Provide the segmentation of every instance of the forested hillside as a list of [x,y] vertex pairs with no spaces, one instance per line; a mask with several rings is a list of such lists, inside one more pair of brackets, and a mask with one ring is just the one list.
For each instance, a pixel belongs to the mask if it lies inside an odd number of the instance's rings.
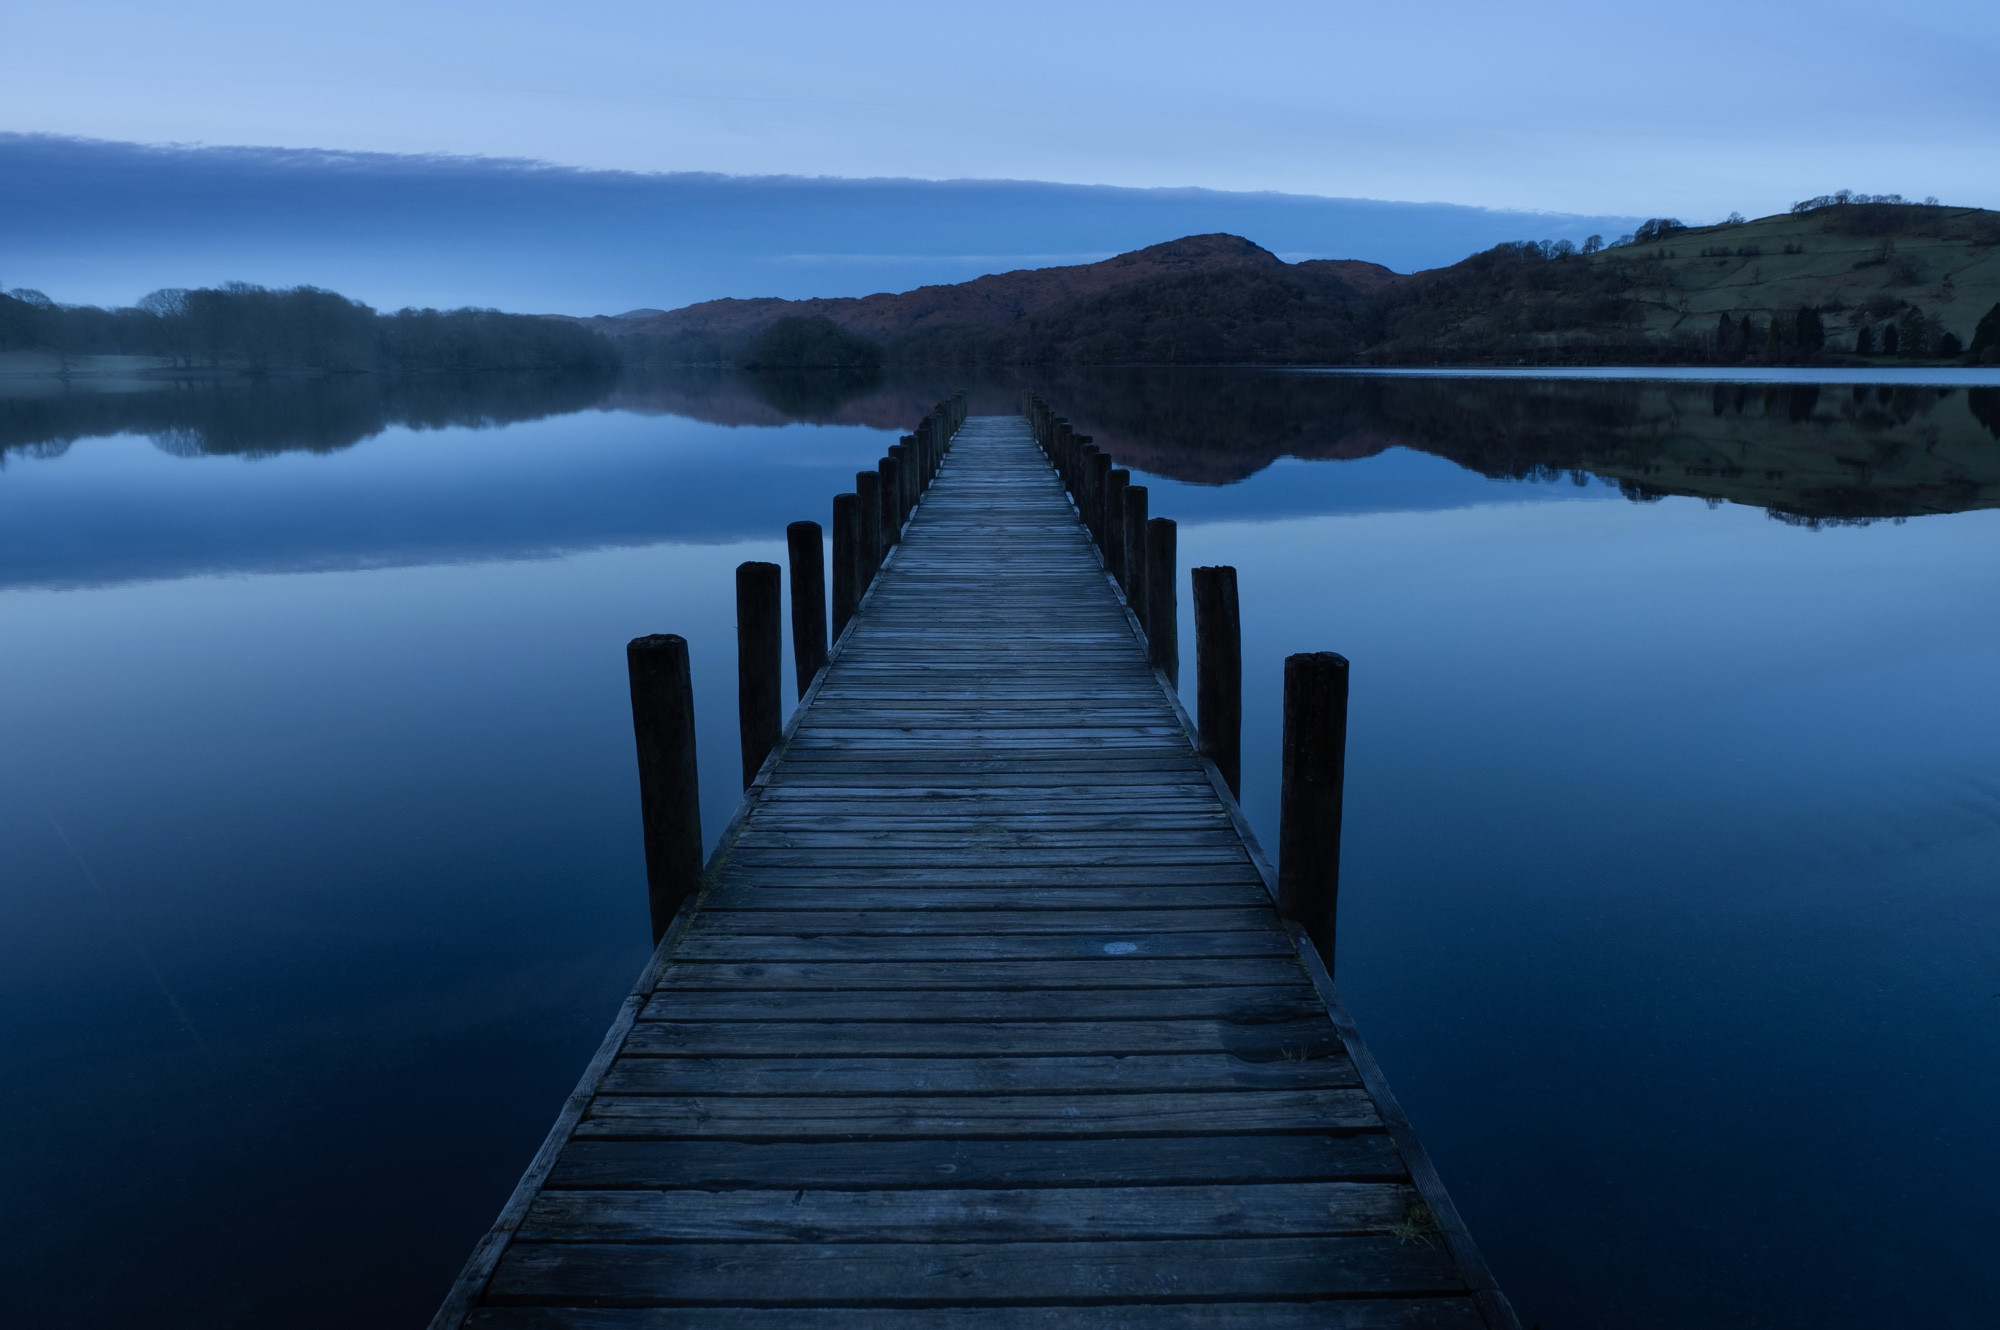
[[405,309],[388,315],[332,292],[309,287],[279,290],[233,283],[223,288],[157,291],[133,307],[118,309],[58,305],[39,292],[19,290],[0,296],[0,352],[44,352],[60,368],[92,356],[147,356],[163,368],[273,372],[368,372],[521,370],[610,373],[618,360],[607,340],[570,320],[468,309],[449,311]]

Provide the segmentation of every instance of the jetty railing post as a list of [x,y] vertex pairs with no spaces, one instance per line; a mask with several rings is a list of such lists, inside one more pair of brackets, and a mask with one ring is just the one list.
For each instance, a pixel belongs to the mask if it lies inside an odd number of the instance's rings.
[[904,507],[905,522],[909,519],[921,497],[923,469],[916,436],[912,435],[902,438],[902,454],[898,462],[904,473],[902,479],[905,500]]
[[1074,495],[1078,515],[1093,543],[1098,539],[1097,524],[1093,517],[1093,482],[1095,478],[1098,449],[1088,436],[1081,436],[1078,441],[1077,471]]
[[1192,568],[1191,572],[1197,675],[1197,729],[1202,753],[1216,765],[1233,795],[1240,797],[1242,700],[1241,644],[1236,572],[1230,565]]
[[748,788],[782,731],[781,668],[782,643],[781,608],[782,570],[774,563],[751,561],[740,564],[736,571],[739,716],[743,786]]
[[797,695],[802,698],[828,656],[823,534],[817,522],[801,521],[787,525],[788,559],[790,569],[791,615]]
[[1109,545],[1109,527],[1107,517],[1107,501],[1110,487],[1109,478],[1112,471],[1112,460],[1108,453],[1098,450],[1094,455],[1089,487],[1091,495],[1091,524],[1094,537],[1101,550]]
[[1283,916],[1298,922],[1313,941],[1330,974],[1334,966],[1349,674],[1349,661],[1336,653],[1293,654],[1285,659],[1280,817],[1279,908]]
[[1149,605],[1146,593],[1146,527],[1148,516],[1148,490],[1145,486],[1128,485],[1124,497],[1124,561],[1126,601],[1144,629]]
[[859,495],[844,492],[833,499],[832,572],[831,582],[832,604],[831,639],[837,640],[852,616],[858,601],[861,584],[860,515]]
[[1149,519],[1146,529],[1147,567],[1146,575],[1148,611],[1146,618],[1150,662],[1165,673],[1172,686],[1178,687],[1177,558],[1177,524],[1171,519],[1157,517]]
[[897,463],[893,457],[883,457],[878,463],[881,526],[878,541],[879,554],[877,568],[898,540],[902,524],[902,514],[898,511],[900,506],[900,483]]
[[1115,468],[1107,473],[1104,506],[1105,538],[1103,544],[1106,568],[1122,587],[1124,581],[1124,494],[1130,480],[1129,470]]
[[631,640],[626,650],[639,774],[644,847],[652,937],[656,946],[683,902],[698,889],[703,859],[694,715],[688,643],[678,635],[652,635]]
[[858,498],[858,572],[855,592],[856,604],[871,583],[881,561],[880,533],[882,524],[880,512],[880,480],[877,472],[867,471],[856,474],[856,491]]

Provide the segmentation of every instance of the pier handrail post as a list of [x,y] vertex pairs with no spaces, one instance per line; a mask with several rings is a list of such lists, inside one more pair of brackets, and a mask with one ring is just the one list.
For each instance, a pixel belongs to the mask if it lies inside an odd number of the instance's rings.
[[1322,652],[1289,655],[1284,663],[1282,764],[1280,810],[1279,912],[1302,925],[1331,974],[1334,966],[1349,674],[1349,661],[1336,653]]
[[802,698],[828,657],[823,532],[817,522],[801,521],[787,525],[788,562],[790,571],[791,615],[797,695]]
[[1093,535],[1101,550],[1109,545],[1109,527],[1107,519],[1107,499],[1110,487],[1109,478],[1113,469],[1111,456],[1099,448],[1093,455],[1093,469],[1089,482],[1091,506],[1090,518]]
[[877,561],[878,569],[881,561],[898,541],[903,520],[900,510],[900,480],[897,461],[891,456],[878,460],[881,526],[878,547],[881,553]]
[[834,496],[833,505],[831,598],[832,606],[831,639],[837,640],[851,618],[858,600],[861,581],[859,526],[860,522],[860,503],[858,494],[844,493]]
[[1173,519],[1155,517],[1148,521],[1146,529],[1147,569],[1146,575],[1148,610],[1146,618],[1150,662],[1163,671],[1171,684],[1178,688],[1177,555],[1177,526]]
[[1201,750],[1217,767],[1233,795],[1240,797],[1242,698],[1241,640],[1236,571],[1232,566],[1205,566],[1191,569],[1197,676],[1197,729]]
[[856,492],[858,500],[856,604],[871,583],[883,557],[881,542],[880,477],[876,471],[864,471],[856,474]]
[[1077,466],[1073,495],[1078,516],[1093,544],[1098,538],[1097,524],[1093,516],[1093,497],[1097,458],[1099,451],[1089,436],[1081,436],[1078,440]]
[[1125,587],[1127,604],[1144,630],[1149,607],[1146,591],[1146,525],[1148,517],[1148,490],[1146,486],[1128,485],[1124,495]]
[[657,945],[683,902],[698,888],[703,860],[694,712],[687,642],[678,635],[653,635],[632,639],[626,648],[638,767],[649,909],[653,941]]
[[1106,568],[1122,587],[1125,579],[1124,495],[1130,481],[1130,472],[1122,468],[1114,468],[1107,473],[1104,503],[1105,536],[1103,546]]
[[901,438],[897,455],[902,491],[902,509],[904,521],[907,521],[921,495],[922,486],[921,481],[922,470],[917,435],[908,435]]
[[740,564],[736,571],[739,724],[743,786],[748,789],[782,731],[781,677],[782,633],[781,619],[782,570],[774,563],[751,561]]

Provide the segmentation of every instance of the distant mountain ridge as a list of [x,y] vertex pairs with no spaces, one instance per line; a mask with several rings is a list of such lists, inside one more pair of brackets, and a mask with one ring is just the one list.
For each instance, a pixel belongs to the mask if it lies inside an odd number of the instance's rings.
[[962,283],[857,298],[715,300],[672,311],[583,320],[640,359],[679,364],[727,364],[756,333],[785,316],[820,318],[879,345],[890,360],[911,364],[1546,363],[1806,363],[1840,357],[1893,355],[1914,359],[2000,358],[2000,212],[1840,198],[1814,201],[1783,215],[1698,229],[1660,218],[1610,246],[1518,242],[1499,245],[1447,267],[1405,274],[1362,260],[1286,261],[1243,237],[1220,233],[1189,236],[1091,264],[1000,272]]
[[1019,270],[983,276],[964,283],[852,298],[789,300],[766,298],[710,300],[665,313],[646,311],[581,321],[611,337],[648,339],[693,351],[711,347],[719,361],[778,318],[796,315],[818,316],[896,351],[906,351],[928,334],[996,330],[1121,288],[1219,272],[1242,271],[1295,271],[1339,283],[1360,295],[1400,281],[1402,276],[1381,265],[1352,260],[1315,260],[1292,266],[1247,239],[1223,233],[1182,238],[1086,265]]

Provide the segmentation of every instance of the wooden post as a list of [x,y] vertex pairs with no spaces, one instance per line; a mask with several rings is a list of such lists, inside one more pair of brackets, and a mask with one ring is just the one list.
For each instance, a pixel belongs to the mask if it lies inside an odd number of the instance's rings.
[[898,463],[901,492],[901,515],[903,522],[907,522],[921,493],[920,475],[921,471],[915,436],[903,436],[892,452]]
[[681,905],[699,887],[704,847],[701,833],[694,711],[687,641],[677,635],[652,635],[631,640],[626,650],[638,764],[649,905],[653,940],[656,946]]
[[1094,536],[1101,550],[1109,545],[1109,527],[1107,517],[1107,501],[1109,489],[1109,477],[1112,471],[1112,461],[1108,453],[1098,450],[1093,455],[1093,470],[1088,488],[1091,496],[1091,523]]
[[1150,662],[1165,672],[1170,683],[1178,687],[1177,579],[1176,566],[1177,527],[1173,519],[1155,518],[1149,520],[1146,527],[1147,568],[1146,575],[1148,612],[1146,620]]
[[1103,546],[1106,566],[1111,575],[1122,585],[1124,580],[1124,494],[1130,480],[1130,471],[1115,467],[1107,474],[1104,510],[1106,532]]
[[1333,971],[1350,662],[1338,654],[1323,652],[1291,655],[1285,660],[1280,824],[1279,907],[1281,914],[1300,923],[1319,951],[1329,973]]
[[1240,622],[1235,568],[1229,566],[1195,567],[1191,572],[1197,670],[1197,726],[1202,754],[1216,765],[1232,793],[1240,798],[1242,696]]
[[858,500],[857,554],[859,571],[855,588],[856,605],[871,583],[882,559],[881,535],[882,520],[880,509],[880,478],[876,471],[857,472],[856,489]]
[[787,525],[788,559],[790,570],[791,615],[797,695],[802,699],[813,678],[826,663],[828,653],[823,536],[819,524],[803,520]]
[[1093,518],[1092,485],[1095,478],[1095,461],[1098,451],[1088,437],[1079,437],[1078,445],[1076,475],[1072,493],[1078,515],[1094,543],[1097,538],[1097,525]]
[[748,788],[782,732],[781,674],[782,630],[780,619],[782,570],[774,563],[752,561],[740,564],[736,570],[739,715],[743,786]]
[[898,465],[893,457],[885,457],[878,462],[881,527],[879,542],[881,557],[886,558],[889,550],[898,542],[903,517],[900,512],[900,481]]
[[832,640],[837,641],[857,606],[862,584],[861,569],[859,496],[852,493],[835,495],[833,502]]
[[1149,604],[1146,593],[1146,527],[1148,511],[1148,490],[1145,486],[1128,485],[1124,495],[1125,541],[1124,566],[1126,599],[1128,605],[1144,630]]

